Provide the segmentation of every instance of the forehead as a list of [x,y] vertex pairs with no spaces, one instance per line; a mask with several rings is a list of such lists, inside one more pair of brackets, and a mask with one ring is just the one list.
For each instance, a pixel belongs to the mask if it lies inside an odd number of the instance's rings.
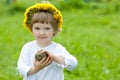
[[44,28],[48,27],[46,28],[50,27],[48,28],[53,28],[51,24],[49,23],[36,23],[32,26],[35,27]]

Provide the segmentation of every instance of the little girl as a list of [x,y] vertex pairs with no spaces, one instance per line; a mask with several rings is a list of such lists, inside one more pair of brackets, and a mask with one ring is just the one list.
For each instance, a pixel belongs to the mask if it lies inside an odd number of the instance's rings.
[[[61,28],[62,24],[62,16],[61,14],[52,4],[48,3],[38,3],[28,8],[25,13],[24,26],[31,31],[33,35],[35,38],[36,39],[30,42],[27,42],[22,48],[21,53],[18,60],[17,67],[17,68],[19,72],[24,78],[24,80],[64,80],[64,75],[63,71],[65,67],[68,70],[73,70],[77,65],[77,61],[75,57],[70,54],[69,53],[63,46],[56,42],[52,41],[52,39]],[[44,52],[48,54],[48,57],[47,57],[41,58],[43,59],[39,61],[35,59],[35,54],[38,52]]]

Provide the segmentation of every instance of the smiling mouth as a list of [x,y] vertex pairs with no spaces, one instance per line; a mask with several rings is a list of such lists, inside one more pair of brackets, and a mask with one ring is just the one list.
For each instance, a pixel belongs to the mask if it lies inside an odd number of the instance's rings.
[[38,38],[44,39],[47,37],[40,37]]

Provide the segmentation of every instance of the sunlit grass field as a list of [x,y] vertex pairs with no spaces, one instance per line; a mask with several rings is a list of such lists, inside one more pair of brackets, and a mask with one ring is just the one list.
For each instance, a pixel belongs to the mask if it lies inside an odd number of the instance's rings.
[[[63,28],[62,33],[61,31],[58,35],[57,34],[53,40],[60,43],[67,48],[68,51],[76,57],[78,61],[78,65],[76,69],[71,72],[65,70],[65,80],[119,80],[120,78],[120,16],[120,12],[113,13],[109,14],[103,14],[97,11],[93,10],[88,10],[78,9],[76,10],[74,9],[70,11],[62,11],[64,21]],[[17,73],[16,68],[16,64],[22,47],[25,43],[34,39],[32,35],[28,30],[23,27],[23,21],[24,15],[23,17],[24,12],[20,11],[14,12],[10,10],[9,5],[6,5],[3,0],[1,0],[0,3],[0,31],[0,80],[22,80],[22,77]]]

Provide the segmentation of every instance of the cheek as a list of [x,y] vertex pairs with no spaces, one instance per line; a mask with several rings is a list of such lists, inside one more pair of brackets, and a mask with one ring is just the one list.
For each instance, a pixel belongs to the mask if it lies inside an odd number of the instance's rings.
[[52,31],[48,34],[52,36],[54,35],[54,32]]
[[32,32],[34,36],[37,36],[37,32],[33,32],[35,31]]
[[50,38],[54,37],[53,36],[53,32],[49,33],[47,33],[47,36]]
[[53,33],[47,33],[47,35],[52,37],[53,35]]

